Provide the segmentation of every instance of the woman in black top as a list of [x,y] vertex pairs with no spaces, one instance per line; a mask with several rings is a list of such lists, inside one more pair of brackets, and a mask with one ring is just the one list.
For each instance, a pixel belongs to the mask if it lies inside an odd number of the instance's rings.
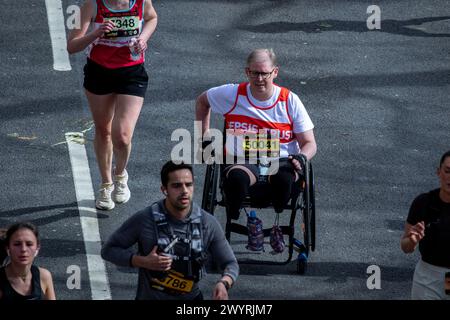
[[16,223],[7,229],[5,240],[5,246],[9,259],[9,263],[0,269],[0,300],[38,300],[42,299],[55,300],[55,294],[51,274],[48,270],[33,265],[34,260],[39,251],[40,245],[37,228],[33,225],[29,223]]
[[408,216],[404,233],[401,240],[401,248],[406,253],[410,253],[414,251],[418,243],[421,258],[416,267],[413,280],[412,293],[412,299],[442,299],[450,300],[450,288],[446,288],[446,277],[450,278],[450,150],[442,156],[437,173],[440,180],[440,188],[420,195],[413,201]]

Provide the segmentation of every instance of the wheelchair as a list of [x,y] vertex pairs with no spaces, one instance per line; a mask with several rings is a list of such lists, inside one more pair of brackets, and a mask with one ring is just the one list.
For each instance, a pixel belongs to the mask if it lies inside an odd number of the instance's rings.
[[[288,238],[286,245],[288,252],[287,259],[283,261],[254,260],[250,259],[242,260],[238,263],[245,264],[284,265],[289,263],[292,259],[294,251],[298,252],[297,261],[297,272],[300,274],[305,274],[307,267],[307,261],[311,252],[315,251],[316,235],[315,204],[314,175],[312,164],[309,160],[302,164],[303,179],[299,178],[292,190],[291,197],[281,214],[285,214],[286,210],[291,212],[288,225],[280,225],[283,236],[283,238],[285,234]],[[202,200],[202,209],[213,215],[217,206],[226,207],[223,184],[222,178],[221,180],[223,165],[213,162],[207,165],[204,181]],[[244,201],[241,209],[251,208],[260,209],[272,208],[269,186],[268,182],[262,180],[260,175],[256,184],[251,186],[249,192]],[[243,235],[248,235],[248,230],[247,226],[234,221],[227,214],[225,229],[225,236],[230,243],[231,233],[235,233]],[[301,228],[300,236],[302,240],[295,238],[296,215],[300,210],[301,221],[299,224]],[[264,239],[270,236],[271,228],[263,228]],[[220,199],[217,198],[220,193]]]

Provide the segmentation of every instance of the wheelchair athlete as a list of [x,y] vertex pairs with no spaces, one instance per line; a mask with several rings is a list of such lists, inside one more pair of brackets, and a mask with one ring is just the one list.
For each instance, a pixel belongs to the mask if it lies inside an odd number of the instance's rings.
[[[239,219],[239,211],[246,196],[251,186],[255,184],[262,175],[267,175],[267,180],[271,187],[272,203],[276,213],[282,212],[290,198],[293,183],[300,178],[301,161],[310,160],[315,154],[317,149],[313,130],[314,126],[306,110],[297,95],[287,89],[273,83],[278,74],[279,69],[277,65],[275,55],[272,49],[255,49],[248,57],[245,72],[249,82],[238,84],[228,84],[212,88],[204,92],[196,99],[196,120],[201,121],[203,137],[208,137],[211,110],[224,116],[225,120],[226,138],[225,151],[227,158],[223,172],[223,183],[227,206],[227,215],[233,219]],[[266,156],[263,160],[260,156],[262,152]],[[256,157],[258,162],[251,161]],[[264,172],[269,167],[269,172]]]

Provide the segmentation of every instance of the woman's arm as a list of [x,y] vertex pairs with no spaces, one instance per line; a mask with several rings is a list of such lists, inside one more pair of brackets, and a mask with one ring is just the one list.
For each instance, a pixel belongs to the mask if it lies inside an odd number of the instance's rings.
[[140,38],[147,42],[154,32],[156,28],[157,24],[157,14],[152,4],[151,0],[145,0],[144,9],[144,26],[142,31],[139,37]]
[[56,300],[52,277],[51,273],[47,270],[43,268],[39,268],[40,274],[41,287],[44,294],[45,299],[48,300]]
[[100,28],[94,30],[88,33],[86,33],[93,18],[95,8],[92,0],[87,0],[83,5],[80,11],[80,17],[77,18],[80,19],[80,29],[73,29],[70,33],[68,37],[67,46],[67,51],[71,54],[82,51],[98,38],[103,37],[104,34],[112,30],[114,26],[113,22],[108,20],[100,26]]
[[144,0],[144,13],[143,11],[144,19],[144,24],[143,29],[137,40],[136,47],[138,50],[138,52],[144,52],[147,48],[147,42],[154,32],[156,28],[157,24],[157,14],[152,4],[151,0]]

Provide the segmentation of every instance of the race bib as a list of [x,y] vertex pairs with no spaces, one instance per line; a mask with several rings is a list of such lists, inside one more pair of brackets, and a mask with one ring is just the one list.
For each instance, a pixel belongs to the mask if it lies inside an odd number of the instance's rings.
[[279,157],[280,151],[280,143],[279,139],[268,139],[265,137],[261,138],[257,138],[251,139],[253,138],[245,139],[243,141],[243,149],[245,153],[249,155],[249,157],[258,157],[259,154],[264,153],[268,157]]
[[193,287],[194,281],[189,279],[184,278],[182,274],[172,270],[169,270],[167,276],[163,279],[153,279],[152,281],[158,285],[165,288],[183,293],[187,293],[191,292]]
[[112,17],[104,18],[104,21],[112,21],[115,26],[111,31],[105,34],[105,38],[126,37],[139,36],[139,16],[123,16],[121,17]]
[[279,134],[268,134],[266,130],[262,129],[257,132],[244,132],[237,130],[232,130],[228,129],[226,132],[226,150],[227,154],[234,155],[248,159],[272,158],[276,158],[280,157],[280,143]]

